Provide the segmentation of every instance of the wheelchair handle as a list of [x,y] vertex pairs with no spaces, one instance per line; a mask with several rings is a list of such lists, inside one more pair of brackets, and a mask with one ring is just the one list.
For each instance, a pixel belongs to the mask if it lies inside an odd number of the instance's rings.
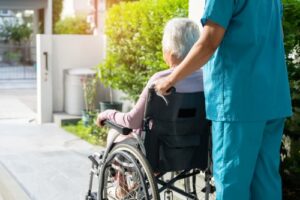
[[[176,88],[174,86],[170,87],[166,92],[169,94],[174,93],[176,92]],[[154,90],[155,90],[155,84],[153,84],[148,88]]]
[[175,93],[176,92],[176,88],[172,86],[173,87],[170,87],[167,91],[167,93]]
[[132,129],[125,127],[124,127],[113,122],[109,120],[106,120],[105,119],[104,124],[113,129],[114,129],[120,133],[124,135],[127,135],[131,133],[132,131]]

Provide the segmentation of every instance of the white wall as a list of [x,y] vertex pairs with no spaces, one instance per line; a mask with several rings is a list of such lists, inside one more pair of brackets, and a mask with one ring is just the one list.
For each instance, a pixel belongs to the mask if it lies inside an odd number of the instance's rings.
[[0,9],[38,9],[43,8],[47,6],[47,0],[0,0]]
[[198,24],[199,24],[201,30],[202,30],[202,26],[200,22],[200,20],[202,16],[204,10],[205,0],[189,0],[189,18],[193,20]]
[[74,5],[75,13],[78,15],[86,15],[93,11],[91,6],[89,5],[88,0],[74,0]]
[[[37,121],[39,124],[43,123],[52,122],[53,106],[53,101],[52,96],[53,92],[52,83],[52,74],[53,70],[51,66],[52,66],[52,60],[50,59],[52,56],[52,35],[40,35],[38,34],[36,38],[37,50],[36,49],[37,57]],[[46,59],[46,54],[47,56],[48,59]]]
[[62,16],[61,14],[62,19],[66,18],[67,17],[73,17],[76,15],[87,15],[91,12],[93,11],[91,6],[89,5],[88,0],[65,0],[63,1],[63,5]]
[[44,20],[44,33],[47,34],[52,34],[52,18],[53,14],[52,12],[53,0],[47,0],[47,6],[45,7],[44,14],[45,15]]
[[63,3],[63,9],[61,14],[61,18],[63,19],[67,17],[71,17],[75,16],[75,13],[74,4],[73,0],[64,0]]
[[104,38],[100,36],[92,36],[88,35],[84,36],[80,35],[53,35],[52,40],[52,51],[53,85],[53,112],[59,112],[64,111],[64,70],[74,68],[90,68],[94,67],[100,63],[104,57]]

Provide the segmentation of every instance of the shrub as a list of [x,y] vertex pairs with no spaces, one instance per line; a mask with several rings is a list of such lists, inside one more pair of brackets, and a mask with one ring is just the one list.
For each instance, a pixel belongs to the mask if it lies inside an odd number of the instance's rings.
[[97,127],[94,122],[89,126],[88,127],[84,126],[82,121],[79,121],[76,125],[72,124],[64,125],[63,128],[65,130],[76,135],[82,139],[92,144],[106,146],[106,141],[108,132],[108,128],[104,127]]
[[4,52],[3,56],[3,60],[8,63],[13,64],[17,64],[21,61],[22,55],[20,51],[8,51]]
[[106,8],[110,8],[111,7],[115,4],[117,4],[121,2],[125,2],[136,1],[138,0],[106,0]]
[[286,132],[291,135],[296,134],[300,137],[300,0],[284,0],[284,12],[283,25],[284,35],[285,49],[287,57],[286,59],[287,61],[289,76],[291,90],[292,96],[293,110],[294,114],[292,118],[287,121],[287,128]]
[[57,34],[91,34],[92,32],[90,25],[87,21],[85,17],[81,16],[78,16],[74,17],[68,17],[64,19],[59,21],[55,24],[55,28],[54,32]]
[[95,109],[96,91],[97,79],[93,77],[89,76],[84,76],[79,80],[81,80],[84,97],[85,109],[85,111],[90,112],[91,112]]
[[283,181],[283,198],[287,200],[297,199],[300,194],[300,183],[299,179],[300,175],[300,0],[284,0],[284,14],[283,21],[284,39],[286,58],[290,83],[291,92],[293,108],[293,116],[287,120],[285,130],[285,135],[283,141],[283,147],[282,151],[283,161],[281,164],[282,175]]
[[22,41],[27,40],[29,39],[32,33],[32,31],[30,27],[29,28],[27,24],[18,24],[14,26],[13,27],[11,30],[11,36],[10,36],[12,41],[16,42],[17,44],[21,44]]
[[101,80],[105,85],[122,91],[126,93],[131,100],[136,100],[142,89],[149,78],[155,73],[167,67],[163,61],[162,55],[161,42],[164,25],[170,19],[174,17],[186,17],[188,14],[188,0],[162,0],[158,1],[148,0],[142,0],[135,2],[122,2],[112,7],[108,13],[106,23],[106,33],[108,37],[108,44],[106,60],[99,67],[99,76]]
[[56,23],[60,20],[63,7],[63,0],[53,0],[52,7],[52,24],[53,22],[52,27],[54,28]]
[[8,21],[4,20],[0,28],[0,37],[4,39],[7,43],[7,41],[11,41],[19,45],[24,41],[28,40],[30,37],[32,33],[32,31],[30,27],[25,23],[21,23],[17,22],[15,23],[11,23]]

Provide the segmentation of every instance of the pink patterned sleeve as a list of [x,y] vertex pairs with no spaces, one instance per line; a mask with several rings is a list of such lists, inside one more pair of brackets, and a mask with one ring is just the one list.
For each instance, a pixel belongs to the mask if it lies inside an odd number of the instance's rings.
[[115,110],[107,110],[101,113],[100,114],[101,119],[107,119],[112,121],[116,123],[117,124],[130,128],[134,129],[138,129],[142,127],[142,123],[145,107],[148,91],[148,86],[146,86],[140,96],[137,102],[133,108],[132,109],[132,110],[126,113],[119,112]]

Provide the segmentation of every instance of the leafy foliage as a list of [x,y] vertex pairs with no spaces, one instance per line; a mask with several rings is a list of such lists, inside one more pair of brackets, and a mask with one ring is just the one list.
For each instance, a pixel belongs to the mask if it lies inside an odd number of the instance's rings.
[[29,39],[32,33],[31,27],[30,29],[26,24],[21,24],[13,26],[11,30],[11,34],[10,36],[11,40],[19,44],[24,40],[25,40]]
[[285,135],[283,139],[283,146],[282,151],[283,161],[281,164],[283,183],[283,198],[287,200],[297,199],[300,194],[300,178],[300,110],[300,0],[283,0],[284,5],[283,20],[284,39],[286,58],[288,69],[292,99],[293,109],[293,116],[287,120],[285,130]]
[[138,0],[106,0],[106,7],[109,8],[113,6],[115,4],[117,4],[121,2],[125,2],[136,1]]
[[85,109],[87,111],[93,111],[95,107],[96,89],[97,79],[93,77],[88,76],[85,76],[81,77],[82,86],[84,95]]
[[62,20],[58,21],[55,25],[55,27],[54,32],[57,34],[91,34],[92,32],[90,25],[84,16],[78,16],[74,17],[68,17]]
[[10,21],[6,20],[3,20],[1,25],[0,26],[0,36],[1,40],[5,41],[3,42],[8,42],[10,40],[11,32],[13,26],[14,25],[8,22]]
[[21,42],[29,39],[32,33],[32,31],[30,27],[27,24],[23,23],[9,23],[8,21],[4,21],[1,26],[0,37],[4,38],[5,41],[9,41],[10,40],[14,42],[19,45],[21,44]]
[[300,0],[284,0],[284,14],[283,23],[285,48],[287,57],[286,58],[288,66],[289,77],[291,89],[292,96],[293,110],[294,114],[292,118],[288,120],[287,125],[287,132],[291,133],[296,134],[300,137]]
[[[51,12],[53,12],[52,17],[53,28],[54,28],[56,23],[60,20],[63,7],[63,0],[53,0],[52,7],[53,11]],[[54,33],[55,35],[55,30]]]
[[163,60],[161,42],[163,30],[165,23],[172,18],[177,17],[186,17],[188,14],[188,0],[162,0],[158,1],[148,0],[142,0],[135,2],[122,2],[114,6],[109,10],[106,22],[106,33],[108,37],[108,43],[107,54],[105,62],[99,65],[99,76],[101,80],[105,85],[125,92],[131,100],[136,100],[142,89],[149,78],[155,73],[167,67]]
[[64,125],[63,128],[67,131],[72,133],[76,135],[82,139],[92,144],[106,146],[106,141],[108,132],[108,128],[102,127],[97,127],[94,122],[89,126],[88,127],[84,126],[82,121],[79,121],[78,123],[74,125],[72,124]]
[[19,63],[21,60],[22,56],[20,51],[14,50],[16,51],[7,51],[3,53],[3,60],[8,63],[13,64]]

